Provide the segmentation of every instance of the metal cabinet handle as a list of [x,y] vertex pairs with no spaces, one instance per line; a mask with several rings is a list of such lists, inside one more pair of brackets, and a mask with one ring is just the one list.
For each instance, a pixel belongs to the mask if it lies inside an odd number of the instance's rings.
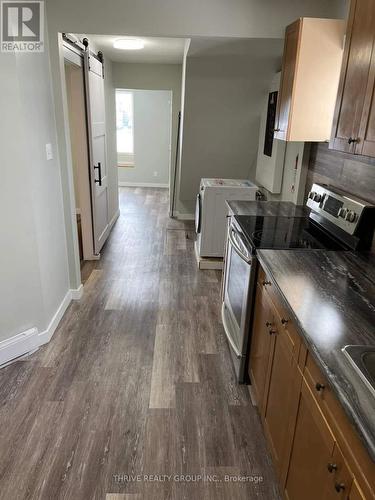
[[278,132],[282,129],[278,128],[274,128],[273,132],[274,130],[274,132]]
[[338,470],[337,464],[333,463],[329,463],[327,466],[328,471],[331,473],[332,473]]
[[357,143],[359,142],[359,138],[354,138],[350,137],[348,140],[348,144]]
[[343,483],[335,483],[335,488],[336,492],[340,493],[341,491],[345,490],[345,484]]
[[316,390],[319,392],[325,388],[325,385],[318,382],[317,382],[315,386]]
[[263,280],[262,285],[264,286],[271,285],[271,282],[266,280]]
[[98,169],[98,179],[95,179],[95,183],[96,183],[100,186],[102,186],[102,179],[101,166],[101,162],[98,162],[98,165],[94,165],[94,169]]
[[245,255],[241,250],[236,243],[236,242],[233,237],[233,233],[236,232],[231,227],[229,231],[228,234],[229,240],[233,248],[239,256],[243,260],[247,263],[250,264],[252,260],[252,258]]
[[239,350],[231,334],[231,330],[226,320],[225,311],[225,304],[224,302],[222,303],[221,314],[222,322],[224,330],[224,331],[229,342],[231,347],[233,350],[237,358],[241,358],[242,356],[241,352]]

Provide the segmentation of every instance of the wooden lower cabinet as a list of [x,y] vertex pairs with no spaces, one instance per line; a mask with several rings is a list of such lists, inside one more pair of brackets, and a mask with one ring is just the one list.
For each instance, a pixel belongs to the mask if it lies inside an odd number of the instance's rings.
[[257,402],[264,430],[284,497],[289,500],[375,500],[375,465],[367,454],[333,394],[326,379],[303,343],[293,320],[270,278],[261,270],[257,286],[249,368],[249,373],[254,395]]
[[327,466],[327,469],[330,475],[330,480],[323,498],[326,500],[346,500],[350,499],[351,495],[354,495],[354,490],[352,490],[353,477],[347,465],[344,457],[337,443],[336,442],[333,454]]
[[266,293],[263,292],[262,285],[258,283],[257,288],[255,306],[255,312],[252,336],[249,369],[249,374],[255,399],[259,408],[263,408],[264,399],[268,385],[267,381],[269,377],[269,370],[271,362],[275,338],[274,334],[272,333],[275,326],[275,320],[272,309],[272,304]]
[[348,500],[365,500],[365,497],[359,487],[358,484],[354,481],[351,488],[349,493]]
[[325,493],[329,490],[329,486],[331,478],[327,468],[333,453],[335,441],[324,418],[316,404],[310,390],[303,380],[301,391],[300,400],[296,425],[287,478],[285,486],[285,497],[290,500],[323,500]]
[[298,407],[299,398],[302,379],[302,374],[297,368],[297,361],[293,356],[293,350],[288,337],[285,331],[279,328],[275,336],[275,344],[269,380],[268,392],[262,415],[264,430],[268,440],[276,470],[280,483],[284,483],[286,474],[288,469],[289,459]]

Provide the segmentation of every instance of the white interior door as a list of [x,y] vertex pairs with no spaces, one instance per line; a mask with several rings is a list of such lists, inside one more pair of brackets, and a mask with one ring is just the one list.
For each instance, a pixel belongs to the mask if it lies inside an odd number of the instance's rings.
[[90,176],[92,204],[94,247],[95,253],[99,253],[109,234],[108,205],[108,183],[106,157],[105,103],[103,63],[87,50],[84,56],[85,77],[87,108],[90,164]]

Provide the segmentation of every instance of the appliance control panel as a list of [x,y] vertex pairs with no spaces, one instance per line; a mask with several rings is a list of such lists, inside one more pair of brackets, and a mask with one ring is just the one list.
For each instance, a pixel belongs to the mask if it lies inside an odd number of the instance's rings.
[[312,210],[336,225],[348,233],[352,235],[354,234],[365,209],[372,206],[367,202],[356,197],[347,194],[329,186],[313,184],[306,203]]

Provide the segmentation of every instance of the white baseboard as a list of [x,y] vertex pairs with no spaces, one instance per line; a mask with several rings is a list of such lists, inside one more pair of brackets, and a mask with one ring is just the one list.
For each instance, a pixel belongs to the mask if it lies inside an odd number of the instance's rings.
[[133,182],[129,182],[119,181],[118,184],[121,187],[146,187],[153,188],[151,187],[160,188],[169,188],[169,184],[159,183],[149,183]]
[[90,256],[85,258],[84,260],[87,261],[95,261],[100,260],[101,256],[100,252],[99,254],[94,254]]
[[176,212],[175,211],[176,217],[179,220],[195,220],[195,214],[184,213]]
[[56,312],[52,318],[46,330],[39,332],[37,328],[32,328],[14,336],[6,340],[0,342],[0,367],[2,367],[21,357],[36,351],[40,346],[45,344],[50,341],[70,303],[73,300],[79,300],[83,294],[83,286],[82,284],[76,289],[70,289],[66,294]]
[[73,300],[77,300],[81,299],[81,298],[83,294],[83,284],[82,284],[76,289],[72,289],[70,290],[71,294],[71,299]]
[[38,332],[37,328],[32,328],[1,342],[0,343],[0,365],[1,367],[31,351],[35,351],[39,346]]
[[72,299],[72,290],[69,290],[66,294],[58,309],[51,320],[46,330],[38,334],[39,340],[39,346],[48,343],[51,339]]

